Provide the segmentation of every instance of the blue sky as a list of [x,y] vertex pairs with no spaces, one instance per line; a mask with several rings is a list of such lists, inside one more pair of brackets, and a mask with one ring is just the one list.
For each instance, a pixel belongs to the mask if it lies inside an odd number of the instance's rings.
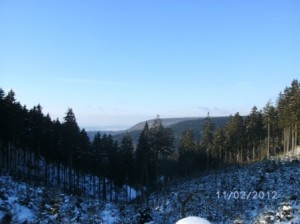
[[29,108],[40,103],[44,113],[49,113],[53,119],[63,117],[68,107],[73,108],[78,122],[81,127],[95,126],[108,129],[121,129],[126,128],[140,121],[153,118],[158,114],[162,117],[185,117],[206,116],[208,110],[212,116],[224,116],[239,112],[243,115],[248,114],[254,105],[261,108],[271,99],[274,103],[279,93],[295,79],[300,79],[300,2],[289,0],[284,1],[200,0],[103,1],[53,0],[49,1],[31,0],[21,1],[0,0],[0,87],[7,91],[14,89],[18,100]]

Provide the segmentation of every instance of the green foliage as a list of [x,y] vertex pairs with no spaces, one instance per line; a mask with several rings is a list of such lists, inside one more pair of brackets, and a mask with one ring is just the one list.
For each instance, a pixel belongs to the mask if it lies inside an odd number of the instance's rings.
[[151,148],[153,151],[156,157],[157,160],[159,156],[163,156],[171,154],[171,152],[173,145],[174,141],[174,137],[172,132],[169,128],[165,128],[161,120],[158,116],[155,120],[152,126],[149,131],[149,137]]
[[214,129],[213,124],[210,117],[209,112],[206,118],[205,118],[203,127],[202,132],[201,141],[200,143],[202,148],[206,150],[207,151],[211,150],[213,142],[213,133]]
[[264,124],[263,119],[263,115],[261,111],[257,111],[257,107],[255,105],[252,109],[251,114],[246,117],[245,122],[245,136],[247,151],[247,156],[249,157],[252,150],[252,160],[255,160],[255,155],[258,154],[258,148],[261,144],[263,139],[265,139],[267,133]]

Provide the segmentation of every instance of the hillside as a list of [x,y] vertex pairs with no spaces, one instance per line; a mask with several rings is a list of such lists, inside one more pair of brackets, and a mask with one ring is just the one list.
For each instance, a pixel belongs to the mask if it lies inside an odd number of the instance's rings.
[[[166,127],[170,128],[173,132],[175,139],[175,147],[176,147],[179,141],[182,134],[185,130],[191,130],[194,132],[194,136],[196,141],[199,141],[201,137],[201,131],[203,127],[205,118],[192,118],[190,119],[184,118],[181,120],[176,120],[179,122],[165,122],[165,127]],[[142,130],[139,130],[135,128],[130,129],[128,129],[133,131],[130,131],[115,135],[112,137],[116,140],[121,141],[123,137],[126,133],[129,133],[134,143],[137,144],[138,138]],[[216,129],[218,127],[222,127],[226,125],[229,119],[229,117],[211,117],[211,120],[214,124]],[[141,128],[141,125],[137,126]]]
[[[123,136],[126,133],[130,133],[130,135],[134,136],[138,135],[135,133],[140,133],[143,129],[146,123],[146,122],[151,126],[153,123],[155,119],[150,119],[152,120],[143,121],[136,124],[128,129],[124,130],[116,131],[100,131],[102,130],[96,131],[89,131],[87,132],[91,140],[92,139],[98,131],[101,134],[110,134],[113,136],[118,136],[115,138],[119,139],[119,136]],[[170,127],[170,126],[180,122],[194,120],[198,118],[162,118],[161,120],[163,125],[166,127]]]
[[[296,155],[300,152],[300,148],[291,158],[288,154],[280,157],[247,165],[237,165],[186,180],[186,179],[179,180],[173,183],[166,189],[157,194],[152,194],[146,204],[126,203],[106,203],[93,199],[69,195],[57,189],[44,186],[37,186],[6,176],[0,176],[0,223],[95,223],[116,224],[120,223],[133,224],[149,222],[153,224],[173,224],[180,219],[182,212],[187,216],[199,216],[208,220],[213,223],[227,224],[232,223],[257,224],[270,223],[289,223],[300,224],[300,182],[299,178],[300,172],[300,160]],[[185,203],[184,209],[181,206]],[[142,220],[146,222],[138,222]]]
[[[161,119],[164,126],[169,128],[173,131],[175,138],[175,145],[179,140],[182,134],[186,130],[192,130],[195,135],[195,140],[199,141],[205,118],[201,117],[202,118],[167,118]],[[137,124],[127,130],[123,131],[113,132],[99,132],[102,134],[106,133],[112,135],[114,140],[121,141],[125,134],[129,134],[133,140],[134,144],[137,144],[138,138],[146,122],[151,126],[154,120],[150,120],[148,121],[144,121]],[[216,129],[218,127],[222,127],[226,125],[230,117],[210,117]],[[98,131],[87,132],[91,140],[93,138]]]
[[[188,117],[186,118],[163,118],[161,119],[162,123],[165,127],[169,127],[178,123],[180,123],[186,121],[192,121],[197,119],[198,118]],[[128,132],[137,131],[137,130],[139,131],[143,130],[144,127],[146,123],[147,122],[149,126],[153,125],[155,119],[151,119],[151,120],[141,122],[135,125],[127,130]]]

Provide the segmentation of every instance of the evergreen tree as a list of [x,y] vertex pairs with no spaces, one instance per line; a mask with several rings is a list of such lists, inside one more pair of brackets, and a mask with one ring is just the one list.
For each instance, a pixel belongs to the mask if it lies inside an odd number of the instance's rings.
[[153,123],[153,124],[149,130],[149,137],[151,150],[154,156],[155,162],[155,174],[156,184],[158,184],[160,178],[163,178],[164,172],[161,168],[161,161],[166,159],[166,158],[172,154],[172,150],[174,145],[174,137],[173,133],[170,128],[165,128],[159,116],[157,116]]
[[172,150],[174,142],[174,136],[170,128],[165,128],[158,114],[152,125],[149,131],[151,148],[154,152],[156,159],[158,159],[162,156],[168,155],[172,153]]
[[213,149],[212,153],[213,159],[217,161],[218,164],[222,164],[224,162],[225,152],[225,136],[223,128],[219,127],[220,128],[217,128],[214,134],[213,141]]
[[5,170],[11,173],[15,173],[17,170],[17,164],[20,159],[19,155],[20,147],[21,149],[24,137],[24,133],[26,130],[26,118],[27,111],[26,107],[22,107],[20,103],[16,101],[14,91],[10,90],[6,96],[1,100],[2,108],[0,108],[1,112],[0,114],[3,116],[2,121],[3,129],[2,136],[2,163]]
[[142,194],[143,197],[144,195],[144,187],[145,185],[148,190],[150,189],[150,184],[154,182],[154,173],[155,155],[152,149],[151,150],[150,133],[150,132],[148,124],[147,121],[138,139],[137,149],[135,154],[136,160],[138,182],[139,183]]
[[181,171],[184,176],[188,176],[192,174],[196,169],[197,164],[197,148],[196,144],[194,140],[194,135],[192,131],[191,130],[187,130],[183,132],[179,144],[178,152],[179,150],[179,159],[178,164],[180,168],[179,171]]
[[4,99],[5,93],[3,89],[1,87],[0,90],[0,128],[1,126],[0,131],[0,165],[1,168],[3,163],[4,165],[4,161],[2,161],[2,157],[3,158],[2,154],[4,151],[3,147],[4,135],[5,122],[3,121],[5,120],[4,115]]
[[293,80],[291,86],[286,88],[283,94],[280,94],[277,102],[279,121],[280,126],[283,130],[283,143],[284,151],[286,152],[292,149],[294,150],[298,142],[300,115],[299,108],[300,110],[300,85],[297,80]]
[[272,105],[269,101],[264,108],[263,111],[263,116],[264,128],[267,132],[266,137],[267,135],[267,155],[268,159],[270,155],[271,154],[275,155],[276,151],[275,152],[276,147],[278,150],[281,146],[281,131],[279,127],[278,112],[277,108]]
[[249,161],[251,153],[252,155],[252,160],[254,161],[259,154],[260,153],[258,150],[259,146],[262,144],[262,140],[266,137],[265,133],[263,121],[263,116],[261,111],[258,111],[256,106],[254,106],[249,116],[246,117],[245,122],[245,136],[247,140],[248,146],[247,157],[247,161]]
[[200,144],[201,149],[205,150],[206,154],[206,168],[208,169],[210,161],[210,156],[213,145],[213,124],[210,118],[209,112],[206,118],[205,117],[204,125],[202,131],[201,139]]
[[225,137],[226,147],[225,160],[231,163],[234,162],[239,162],[243,160],[243,147],[245,142],[244,140],[245,128],[244,126],[242,117],[237,112],[233,117],[231,116],[225,130]]
[[78,146],[75,151],[75,155],[73,157],[73,166],[76,172],[76,184],[75,189],[79,194],[80,190],[80,180],[82,175],[84,171],[87,172],[89,172],[87,171],[85,166],[88,161],[86,159],[88,154],[90,150],[90,141],[86,131],[84,130],[86,129],[82,129],[79,134],[78,141]]
[[72,109],[70,108],[69,108],[64,118],[64,122],[62,125],[62,145],[63,153],[64,155],[67,160],[65,161],[67,166],[68,166],[68,181],[69,185],[68,187],[70,191],[74,191],[73,180],[74,182],[73,175],[73,160],[77,150],[78,150],[79,144],[79,135],[80,131],[74,114]]
[[116,183],[120,186],[122,186],[122,184],[129,184],[132,182],[133,176],[133,163],[134,161],[133,156],[133,152],[134,148],[133,145],[132,140],[129,134],[126,134],[122,139],[119,149],[118,156],[118,163],[119,177],[119,181]]
[[29,165],[32,169],[33,167],[35,177],[37,177],[40,175],[39,172],[39,160],[40,162],[42,148],[44,144],[43,141],[43,135],[45,131],[44,126],[43,119],[44,121],[44,116],[42,112],[42,108],[39,104],[38,106],[34,106],[29,112],[29,121],[30,125],[29,130],[29,139],[30,137],[29,143],[30,149],[33,153],[34,157],[34,161],[29,161]]

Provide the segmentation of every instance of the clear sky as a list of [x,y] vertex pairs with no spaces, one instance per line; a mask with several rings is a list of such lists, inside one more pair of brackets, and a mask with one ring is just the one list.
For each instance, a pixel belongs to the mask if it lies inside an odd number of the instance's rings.
[[295,79],[300,79],[300,0],[250,0],[148,0],[143,1],[123,0],[89,0],[85,1],[69,0],[0,0],[0,87],[7,91],[14,89],[18,101],[30,108],[40,103],[45,114],[49,112],[53,119],[64,117],[68,107],[73,108],[79,125],[85,127],[97,126],[103,129],[122,129],[144,120],[153,118],[158,114],[162,117],[185,117],[206,116],[208,111],[213,116],[225,116],[239,112],[243,115],[248,114],[254,105],[262,109],[269,99],[275,102],[279,93]]

